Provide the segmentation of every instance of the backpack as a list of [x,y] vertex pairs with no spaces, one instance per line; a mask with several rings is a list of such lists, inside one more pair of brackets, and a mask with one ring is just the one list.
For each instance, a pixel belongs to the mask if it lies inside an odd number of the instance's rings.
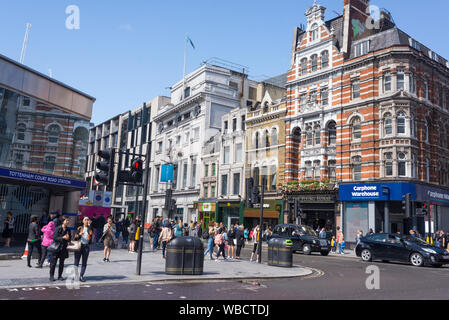
[[214,241],[216,245],[222,245],[223,243],[223,236],[222,234],[218,234],[215,238],[215,241]]
[[154,222],[153,224],[151,224],[148,230],[148,231],[150,234],[154,234],[156,231],[156,227]]
[[203,232],[202,237],[204,240],[210,239],[209,238],[210,236],[208,231],[207,230]]

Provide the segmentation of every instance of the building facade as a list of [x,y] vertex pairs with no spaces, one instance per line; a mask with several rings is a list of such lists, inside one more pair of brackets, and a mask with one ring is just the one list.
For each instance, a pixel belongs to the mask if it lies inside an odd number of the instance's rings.
[[[285,89],[266,83],[260,83],[258,87],[259,102],[249,109],[246,118],[246,164],[245,173],[246,179],[252,179],[254,186],[264,186],[265,193],[263,222],[265,227],[272,226],[285,222],[283,196],[281,192],[284,185],[285,165],[285,119],[287,112],[285,97]],[[253,228],[260,223],[260,205],[255,205],[254,208],[245,208],[244,213],[244,223],[246,227]],[[247,190],[247,194],[251,191]]]
[[[291,192],[301,193],[307,187],[317,194],[323,190],[329,195],[334,183],[339,187],[338,196],[342,205],[336,205],[333,227],[341,226],[350,242],[358,229],[391,232],[406,232],[413,227],[423,234],[447,227],[447,209],[440,199],[430,196],[435,193],[442,195],[447,194],[447,143],[448,95],[449,65],[447,61],[396,27],[389,13],[383,12],[371,28],[364,27],[371,22],[369,14],[369,0],[343,0],[344,10],[343,15],[329,21],[324,20],[325,8],[315,3],[306,13],[307,28],[295,30],[292,54],[292,67],[287,79],[288,113],[286,125],[287,145],[286,178]],[[431,204],[431,214],[425,217],[417,216],[415,210],[410,214],[404,212],[401,205],[402,197],[407,193],[411,193],[417,210],[425,203]],[[324,208],[315,208],[318,227],[323,227],[324,214],[320,216]],[[310,188],[311,180],[316,185]]]
[[0,69],[5,71],[0,76],[0,218],[1,222],[10,210],[16,219],[15,233],[27,233],[31,215],[41,216],[44,212],[55,211],[76,217],[80,192],[86,188],[84,177],[88,144],[88,135],[93,105],[95,99],[81,92],[11,60],[0,55]]

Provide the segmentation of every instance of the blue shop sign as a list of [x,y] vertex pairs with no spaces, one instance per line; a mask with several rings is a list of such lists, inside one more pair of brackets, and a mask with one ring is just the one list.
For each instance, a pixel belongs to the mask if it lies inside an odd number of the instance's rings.
[[74,180],[61,177],[45,175],[29,172],[0,168],[0,177],[18,180],[22,180],[30,182],[34,182],[48,184],[63,186],[68,187],[72,187],[82,189],[86,189],[86,182],[84,181]]
[[403,194],[412,193],[412,200],[416,200],[416,185],[408,183],[376,183],[374,184],[355,184],[339,185],[339,201],[353,201],[355,202],[360,201],[402,201]]
[[174,180],[174,166],[172,165],[162,165],[161,168],[161,181],[159,182],[164,183],[173,182]]

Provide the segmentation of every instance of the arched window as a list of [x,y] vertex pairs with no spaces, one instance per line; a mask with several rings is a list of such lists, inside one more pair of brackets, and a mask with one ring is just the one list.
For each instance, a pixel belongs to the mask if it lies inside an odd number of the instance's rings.
[[322,51],[321,58],[321,65],[322,69],[327,68],[329,65],[329,55],[328,51],[324,51],[323,53]]
[[337,134],[336,123],[333,121],[331,121],[328,125],[328,139],[329,137],[328,144],[331,146],[336,145]]
[[303,58],[301,61],[301,74],[303,75],[307,74],[308,62],[307,58]]
[[318,23],[317,25],[316,23],[312,25],[310,35],[311,33],[311,40],[312,42],[318,40],[319,36],[319,32]]
[[359,117],[355,117],[352,121],[352,134],[353,140],[360,140],[362,135],[361,124],[361,120]]
[[362,160],[361,156],[356,156],[352,158],[353,172],[353,179],[356,181],[360,181],[362,178]]
[[398,176],[401,177],[405,177],[406,175],[406,163],[407,157],[405,153],[401,152],[399,152],[398,155]]
[[265,147],[268,148],[270,147],[270,135],[268,130],[266,130],[265,133]]
[[19,124],[17,127],[17,140],[22,141],[26,140],[25,139],[26,125],[24,124]]
[[328,167],[329,179],[333,181],[337,180],[336,179],[336,160],[329,160],[328,163]]
[[260,146],[259,145],[260,140],[258,139],[260,139],[260,135],[259,132],[256,132],[255,139],[255,148],[258,149],[259,149]]
[[385,161],[385,176],[388,177],[393,176],[393,155],[390,151],[389,153],[385,153],[385,157],[384,155]]
[[317,124],[314,128],[315,142],[315,146],[320,146],[321,144],[321,127],[318,125]]
[[312,72],[314,72],[318,70],[318,56],[316,55],[312,55],[311,60],[311,68]]
[[385,135],[391,135],[393,132],[392,117],[391,113],[386,113],[384,116],[384,129]]
[[406,116],[404,112],[399,112],[397,116],[397,134],[405,134],[406,132]]
[[276,128],[273,128],[271,132],[271,141],[273,146],[275,146],[279,144],[278,139],[278,133]]
[[52,125],[49,127],[48,138],[48,142],[53,144],[58,143],[59,139],[60,131],[60,127],[57,125]]
[[312,125],[311,127],[310,125],[306,127],[306,142],[307,146],[313,146],[313,132]]

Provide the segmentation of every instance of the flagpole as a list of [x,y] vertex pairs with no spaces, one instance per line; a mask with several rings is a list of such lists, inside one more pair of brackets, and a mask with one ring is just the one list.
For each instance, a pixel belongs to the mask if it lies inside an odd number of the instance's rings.
[[186,65],[187,49],[187,39],[188,35],[186,33],[185,40],[185,45],[184,58],[184,62],[183,79],[183,92],[182,94],[184,98],[185,89],[185,85],[186,69]]

